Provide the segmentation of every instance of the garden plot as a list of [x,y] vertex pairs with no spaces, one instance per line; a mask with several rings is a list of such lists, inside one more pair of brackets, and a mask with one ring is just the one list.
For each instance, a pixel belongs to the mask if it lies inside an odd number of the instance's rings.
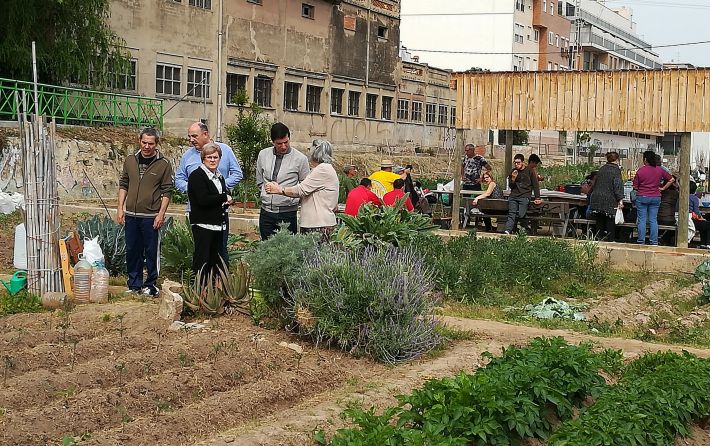
[[61,312],[10,316],[0,319],[0,356],[3,360],[3,384],[0,388],[0,444],[58,444],[70,437],[84,438],[80,444],[190,444],[196,440],[292,406],[306,398],[342,384],[349,378],[383,369],[372,362],[329,350],[315,350],[309,345],[302,354],[278,344],[299,342],[285,333],[260,329],[243,317],[224,317],[207,322],[205,330],[167,332],[165,323],[156,318],[157,304],[125,301],[103,305],[79,306],[66,317],[59,316]]

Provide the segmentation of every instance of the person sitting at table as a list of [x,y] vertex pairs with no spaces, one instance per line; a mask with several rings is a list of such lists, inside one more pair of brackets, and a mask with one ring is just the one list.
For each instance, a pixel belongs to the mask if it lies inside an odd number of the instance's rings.
[[508,181],[510,188],[510,192],[508,202],[508,213],[504,233],[509,234],[513,233],[519,220],[525,217],[531,199],[534,195],[533,203],[537,205],[541,204],[540,191],[536,170],[537,166],[542,162],[537,154],[531,154],[528,159],[528,166],[524,165],[524,156],[521,154],[516,154],[514,158],[514,168],[508,177]]
[[356,217],[362,205],[370,203],[376,206],[381,206],[381,201],[372,191],[372,181],[368,178],[363,178],[358,186],[351,190],[346,200],[344,213],[351,216]]
[[[484,170],[482,177],[482,184],[487,188],[484,192],[476,197],[472,202],[472,206],[477,207],[480,199],[490,198],[491,199],[504,199],[503,192],[493,179],[490,170]],[[491,219],[486,217],[487,218],[483,218],[486,232],[490,232],[492,229],[492,224]]]
[[[658,224],[672,226],[677,226],[676,213],[679,207],[679,190],[677,182],[677,178],[673,176],[675,181],[666,189],[661,192],[661,200],[657,216]],[[675,245],[675,232],[671,231],[665,231],[660,240],[661,244],[671,246]]]
[[616,234],[615,216],[618,208],[623,209],[623,184],[621,176],[621,171],[619,167],[619,156],[618,152],[612,151],[606,154],[607,163],[599,169],[598,173],[594,178],[592,184],[587,193],[592,195],[589,201],[589,207],[596,221],[596,225],[597,237],[603,241],[614,241]]
[[702,214],[700,208],[700,201],[696,194],[697,190],[697,184],[692,180],[690,181],[689,198],[689,211],[691,214],[696,233],[700,233],[700,243],[699,248],[707,249],[710,248],[710,222],[705,219]]
[[[401,179],[396,179],[393,184],[393,190],[389,192],[384,195],[382,200],[384,205],[394,207],[399,199],[405,197],[404,187],[406,183]],[[414,207],[408,195],[405,202],[406,209],[410,212],[414,211]]]

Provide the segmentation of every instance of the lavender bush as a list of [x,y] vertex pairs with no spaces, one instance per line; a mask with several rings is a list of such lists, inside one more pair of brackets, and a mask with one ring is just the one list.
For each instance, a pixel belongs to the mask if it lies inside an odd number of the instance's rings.
[[433,272],[423,264],[422,260],[409,249],[392,247],[382,248],[369,247],[362,250],[347,251],[325,246],[320,251],[314,252],[305,261],[302,275],[290,284],[293,300],[293,320],[298,324],[298,332],[357,354],[365,354],[387,363],[395,363],[415,358],[429,351],[441,343],[443,339],[437,331],[438,322],[430,314],[435,303],[432,299]]

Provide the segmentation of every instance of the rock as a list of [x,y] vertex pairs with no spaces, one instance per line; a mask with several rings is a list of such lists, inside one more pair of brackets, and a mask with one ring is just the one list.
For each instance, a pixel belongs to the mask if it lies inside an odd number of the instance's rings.
[[193,322],[191,323],[186,323],[179,321],[174,321],[168,328],[169,331],[190,330],[195,330],[205,328],[205,325],[198,323]]
[[646,312],[640,312],[635,316],[635,320],[638,324],[643,325],[644,325],[650,322],[651,318],[651,317],[650,313]]
[[183,299],[178,292],[182,290],[182,285],[176,282],[165,280],[162,285],[160,306],[159,309],[159,317],[171,321],[180,321],[183,309]]
[[235,438],[233,437],[225,437],[224,440],[225,443],[233,443],[235,440]]
[[303,349],[300,345],[293,343],[287,343],[283,341],[279,343],[279,347],[280,346],[290,349],[300,355],[303,354]]
[[41,301],[43,308],[52,310],[62,308],[65,303],[69,298],[67,294],[63,292],[46,292],[42,297]]

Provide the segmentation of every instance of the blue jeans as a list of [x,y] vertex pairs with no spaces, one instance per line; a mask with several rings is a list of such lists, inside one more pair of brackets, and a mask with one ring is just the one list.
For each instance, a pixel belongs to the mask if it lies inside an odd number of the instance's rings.
[[[132,290],[139,290],[144,287],[155,287],[159,272],[159,262],[160,242],[159,231],[153,228],[154,221],[154,217],[136,217],[126,215],[125,221],[126,260],[128,277],[128,288]],[[144,281],[144,266],[147,270],[147,276]]]
[[640,245],[645,243],[647,223],[650,227],[650,241],[651,245],[658,245],[658,227],[657,216],[660,205],[661,199],[660,197],[652,197],[638,196],[636,200],[637,214],[637,224],[638,236],[637,241]]

